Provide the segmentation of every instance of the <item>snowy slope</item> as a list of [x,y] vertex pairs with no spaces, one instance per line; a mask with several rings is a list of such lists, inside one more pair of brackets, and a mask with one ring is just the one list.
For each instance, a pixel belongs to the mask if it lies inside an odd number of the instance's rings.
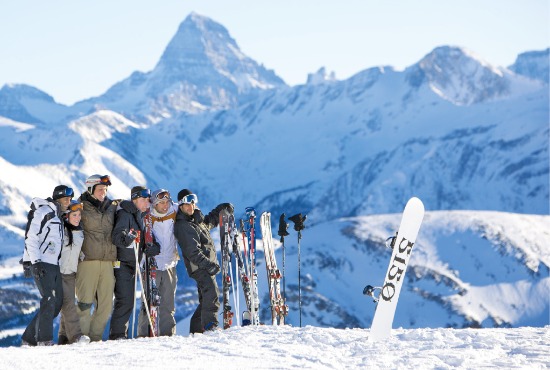
[[490,368],[547,369],[550,365],[550,355],[548,351],[550,328],[488,329],[433,329],[395,330],[392,338],[384,342],[372,343],[367,341],[369,331],[365,329],[342,330],[311,327],[302,328],[262,326],[258,327],[234,328],[227,331],[192,337],[147,338],[123,341],[37,348],[19,348],[13,347],[0,349],[0,360],[5,367],[11,369],[74,369],[77,363],[79,369],[116,368],[151,368],[149,361],[154,361],[154,368],[210,369],[214,368],[235,369],[289,369],[293,368],[314,369],[478,369]]

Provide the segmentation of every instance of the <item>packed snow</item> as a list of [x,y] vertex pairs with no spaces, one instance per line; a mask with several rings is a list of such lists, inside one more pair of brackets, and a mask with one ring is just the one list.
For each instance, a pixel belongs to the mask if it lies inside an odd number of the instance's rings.
[[210,369],[214,368],[235,369],[283,369],[292,368],[315,369],[484,369],[488,368],[547,369],[550,365],[550,327],[538,328],[527,327],[512,329],[394,329],[392,337],[385,341],[372,343],[368,341],[369,329],[332,329],[307,326],[302,328],[286,326],[248,326],[200,335],[134,339],[130,340],[48,347],[12,347],[0,349],[0,360],[4,369],[47,369],[148,368]]

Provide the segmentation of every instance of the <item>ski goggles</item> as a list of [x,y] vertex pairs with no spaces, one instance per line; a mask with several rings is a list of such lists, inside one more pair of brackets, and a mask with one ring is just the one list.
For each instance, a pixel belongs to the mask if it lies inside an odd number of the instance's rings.
[[135,192],[131,194],[131,199],[144,198],[149,198],[151,197],[151,193],[149,189],[144,189]]
[[83,204],[77,201],[72,201],[70,205],[69,205],[67,210],[68,210],[69,214],[71,212],[75,212],[79,210],[83,210]]
[[65,197],[72,197],[74,196],[74,192],[72,188],[68,187],[66,187],[55,191],[53,195],[54,199],[57,199]]
[[100,177],[99,182],[100,184],[109,185],[110,187],[111,183],[109,175],[105,175]]
[[198,199],[197,195],[193,194],[188,194],[190,195],[185,196],[180,200],[178,201],[178,205],[186,204],[190,204],[192,203],[196,204],[198,203]]
[[167,191],[163,191],[156,194],[155,198],[158,200],[170,199],[170,193]]

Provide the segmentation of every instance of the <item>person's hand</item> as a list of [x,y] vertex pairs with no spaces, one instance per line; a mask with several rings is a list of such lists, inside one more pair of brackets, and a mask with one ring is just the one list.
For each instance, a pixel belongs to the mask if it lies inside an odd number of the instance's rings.
[[124,240],[124,241],[127,247],[128,246],[134,242],[139,236],[139,232],[133,229],[130,229],[127,233]]
[[148,245],[145,247],[144,252],[147,257],[153,257],[159,255],[161,250],[160,246],[161,245],[156,242],[148,244]]
[[231,214],[235,213],[234,212],[234,206],[230,203],[220,203],[217,208],[220,210],[220,211],[224,209]]
[[217,274],[220,270],[220,266],[216,263],[214,262],[210,262],[210,263],[206,269],[209,275],[213,276]]
[[40,279],[46,275],[46,271],[44,266],[44,262],[40,262],[42,261],[32,264],[31,269],[32,274],[36,279]]

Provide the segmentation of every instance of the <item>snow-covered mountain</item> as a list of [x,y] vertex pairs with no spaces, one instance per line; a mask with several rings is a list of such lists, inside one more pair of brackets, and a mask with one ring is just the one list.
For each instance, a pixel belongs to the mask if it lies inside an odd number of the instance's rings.
[[211,110],[218,110],[231,108],[256,96],[259,91],[284,86],[285,82],[272,71],[267,69],[242,53],[234,40],[223,26],[208,18],[192,12],[180,25],[177,32],[168,45],[155,68],[147,73],[135,72],[128,78],[116,84],[100,97],[89,99],[75,105],[84,112],[93,107],[111,109],[143,122],[157,122],[181,112],[196,113]]
[[547,50],[526,52],[519,55],[518,56],[514,64],[507,68],[519,75],[523,75],[529,78],[540,81],[548,85],[550,81],[549,75],[550,53],[550,48],[546,49]]
[[[0,241],[4,246],[0,259],[0,299],[12,301],[1,330],[19,328],[29,307],[36,307],[36,294],[21,279],[17,263],[22,247],[22,231],[31,197],[49,197],[55,185],[62,183],[83,191],[85,178],[93,173],[110,174],[113,184],[109,191],[112,198],[127,198],[132,185],[143,184],[176,192],[185,186],[199,194],[204,211],[226,200],[235,204],[238,218],[247,206],[255,206],[258,211],[271,211],[275,220],[281,214],[308,213],[308,227],[303,243],[304,310],[307,324],[341,327],[369,327],[373,306],[360,293],[364,284],[375,283],[385,272],[388,257],[380,242],[394,232],[404,204],[414,194],[422,199],[429,213],[415,253],[402,299],[407,310],[398,312],[395,323],[404,327],[437,326],[511,326],[548,324],[548,299],[533,299],[530,295],[547,297],[549,260],[544,246],[549,245],[549,209],[549,119],[548,65],[535,53],[524,53],[510,69],[494,65],[462,47],[440,46],[402,72],[387,66],[371,67],[341,82],[323,69],[309,76],[307,84],[289,87],[273,73],[243,54],[224,27],[209,19],[193,13],[185,19],[152,72],[136,72],[101,95],[67,107],[32,86],[6,84],[0,92]],[[181,320],[193,309],[194,288],[181,269],[178,310]],[[296,314],[296,265],[288,265],[289,303]],[[290,242],[288,252],[291,257],[296,248]],[[536,68],[521,67],[537,60]],[[446,211],[471,210],[464,213]]]

